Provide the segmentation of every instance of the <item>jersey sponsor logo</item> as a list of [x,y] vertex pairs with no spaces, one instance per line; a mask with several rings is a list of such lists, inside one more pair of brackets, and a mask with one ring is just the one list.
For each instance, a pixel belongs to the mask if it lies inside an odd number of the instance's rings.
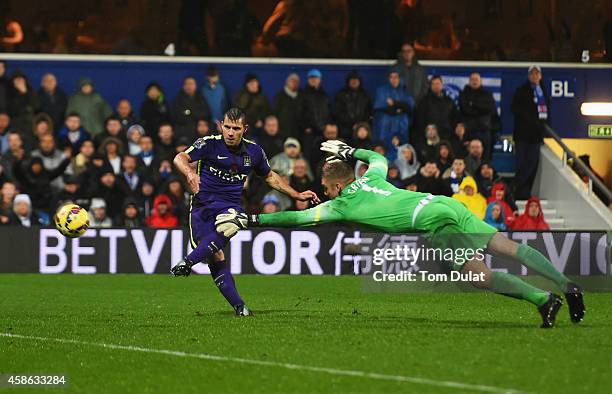
[[246,167],[251,167],[251,157],[249,155],[245,155],[243,158],[243,165]]
[[195,149],[199,149],[203,147],[206,143],[206,142],[204,138],[199,138],[194,142],[193,146]]
[[242,181],[246,180],[247,176],[248,175],[235,173],[233,174],[221,169],[216,168],[212,166],[209,166],[209,170],[211,174],[223,180],[234,183],[242,182]]
[[349,187],[347,193],[349,194],[353,194],[360,190],[367,192],[369,192],[386,196],[389,196],[393,193],[390,191],[381,189],[375,186],[373,187],[366,184],[370,179],[366,176],[365,176],[353,182]]

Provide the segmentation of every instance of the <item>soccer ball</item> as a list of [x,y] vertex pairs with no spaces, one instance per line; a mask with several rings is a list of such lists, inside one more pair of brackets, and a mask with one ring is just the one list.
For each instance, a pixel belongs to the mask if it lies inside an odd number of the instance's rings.
[[76,238],[82,236],[87,230],[89,226],[89,214],[85,209],[75,204],[70,203],[63,205],[59,208],[54,216],[54,222],[58,231],[65,236],[71,238]]

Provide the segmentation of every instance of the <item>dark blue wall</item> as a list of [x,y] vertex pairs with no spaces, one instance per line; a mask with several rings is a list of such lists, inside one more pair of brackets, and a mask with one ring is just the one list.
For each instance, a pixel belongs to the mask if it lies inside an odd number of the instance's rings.
[[[144,96],[144,88],[152,79],[161,84],[170,100],[174,98],[185,76],[192,75],[203,82],[206,63],[156,62],[37,60],[9,60],[8,64],[9,72],[19,68],[28,75],[33,86],[38,86],[41,76],[46,72],[52,72],[57,75],[61,87],[70,95],[75,90],[79,77],[85,75],[93,78],[99,91],[113,106],[122,97],[129,98],[137,111]],[[543,75],[550,91],[551,80],[566,82],[574,97],[556,97],[552,99],[552,110],[553,126],[563,137],[586,137],[588,123],[612,123],[612,118],[585,118],[580,113],[580,104],[585,101],[612,101],[612,68],[564,68],[543,66]],[[217,63],[223,80],[233,94],[241,87],[245,72],[255,72],[260,78],[265,94],[270,98],[281,89],[288,73],[295,72],[301,76],[304,85],[306,72],[314,66],[307,64],[243,64]],[[501,76],[501,112],[504,134],[512,133],[513,122],[510,107],[513,92],[526,78],[527,68],[503,67],[462,67],[434,65],[427,67],[429,74],[466,75],[475,70],[484,74]],[[377,86],[384,82],[388,65],[322,65],[317,67],[322,71],[324,88],[331,96],[343,86],[346,74],[352,69],[356,69],[363,74],[366,89],[373,95]]]

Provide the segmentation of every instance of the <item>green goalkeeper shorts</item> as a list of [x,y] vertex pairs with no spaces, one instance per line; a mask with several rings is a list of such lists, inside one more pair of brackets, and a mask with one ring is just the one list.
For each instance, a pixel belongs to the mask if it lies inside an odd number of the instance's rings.
[[[441,196],[436,196],[417,213],[414,226],[417,230],[425,232],[425,236],[432,247],[443,249],[451,248],[456,251],[460,248],[465,249],[485,249],[497,229],[487,224],[472,213],[460,202],[452,198]],[[455,262],[451,262],[453,270],[460,270],[463,265]]]

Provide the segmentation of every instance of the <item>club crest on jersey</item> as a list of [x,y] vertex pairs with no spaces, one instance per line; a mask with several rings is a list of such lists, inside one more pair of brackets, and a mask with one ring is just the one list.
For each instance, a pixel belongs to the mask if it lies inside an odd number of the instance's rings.
[[243,165],[246,167],[251,167],[251,157],[248,155],[244,155],[243,158]]

